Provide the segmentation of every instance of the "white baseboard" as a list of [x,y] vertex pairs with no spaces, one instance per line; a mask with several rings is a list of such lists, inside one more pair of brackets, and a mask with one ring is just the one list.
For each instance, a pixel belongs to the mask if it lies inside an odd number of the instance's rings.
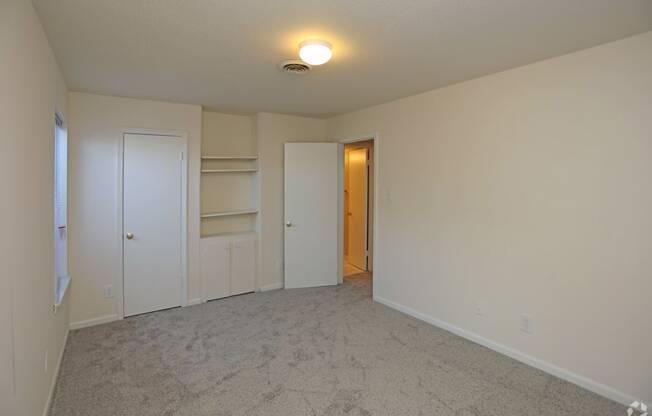
[[60,352],[52,378],[48,396],[45,405],[43,412],[43,416],[48,416],[54,393],[56,386],[57,381],[63,358],[69,332],[69,328],[65,334],[62,346]]
[[408,307],[378,296],[374,296],[374,300],[380,303],[435,326],[443,329],[500,353],[530,366],[577,385],[585,389],[624,405],[627,406],[635,400],[633,396],[629,395],[580,375],[559,367],[506,346],[483,337],[475,333],[461,328],[432,317]]
[[70,323],[69,329],[73,330],[98,325],[115,321],[119,320],[118,315],[116,314],[108,315],[96,318],[80,321]]
[[189,299],[186,306],[190,306],[197,305],[201,303],[202,303],[202,299],[200,298]]
[[[96,318],[80,321],[70,323],[69,328],[72,330],[84,328],[98,325],[120,320],[117,314],[110,314],[112,315],[107,315]],[[195,305],[202,303],[201,298],[195,298],[189,300],[186,306],[190,306]]]
[[259,289],[260,292],[264,292],[273,290],[282,289],[284,288],[284,283],[282,282],[272,284],[263,286],[262,285]]

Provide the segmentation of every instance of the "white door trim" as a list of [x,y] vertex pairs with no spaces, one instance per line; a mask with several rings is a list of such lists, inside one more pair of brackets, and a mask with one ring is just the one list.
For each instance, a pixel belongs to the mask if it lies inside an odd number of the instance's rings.
[[181,256],[182,270],[180,306],[188,306],[188,293],[188,275],[187,255],[188,251],[187,236],[187,225],[188,221],[187,212],[188,193],[187,188],[188,164],[188,134],[182,131],[146,129],[138,128],[127,128],[121,130],[120,134],[117,165],[117,178],[116,219],[116,235],[120,244],[118,257],[116,261],[119,272],[115,274],[115,279],[113,283],[113,293],[117,314],[117,319],[124,319],[124,244],[123,231],[124,164],[124,135],[129,134],[134,134],[164,136],[172,137],[181,139],[183,143],[183,150],[181,191],[184,196],[181,201]]
[[[380,250],[379,243],[379,205],[380,183],[379,172],[380,138],[378,132],[373,133],[358,135],[352,137],[336,139],[340,146],[341,159],[343,160],[344,145],[363,141],[372,140],[374,145],[373,152],[373,173],[374,183],[373,212],[373,257],[372,261],[373,279],[373,292],[376,293],[376,288],[381,276],[378,266]],[[344,242],[344,174],[343,162],[338,171],[339,178],[338,207],[339,228],[338,233],[338,256],[339,284],[343,283]]]

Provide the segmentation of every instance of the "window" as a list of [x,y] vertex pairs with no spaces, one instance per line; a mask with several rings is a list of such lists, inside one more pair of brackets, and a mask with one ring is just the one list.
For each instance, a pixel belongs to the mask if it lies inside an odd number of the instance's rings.
[[68,254],[67,239],[68,235],[67,222],[67,131],[62,118],[57,114],[55,118],[54,153],[54,255],[54,269],[55,307],[61,304],[70,282],[70,277],[68,271]]

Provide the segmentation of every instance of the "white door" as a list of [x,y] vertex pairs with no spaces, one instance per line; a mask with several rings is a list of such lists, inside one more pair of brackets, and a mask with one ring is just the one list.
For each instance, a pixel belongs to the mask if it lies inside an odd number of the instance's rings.
[[123,175],[124,185],[123,208],[124,268],[124,315],[129,316],[177,306],[181,306],[182,280],[182,237],[183,169],[184,141],[179,137],[133,134],[124,134],[124,166]]
[[347,216],[348,234],[348,253],[347,262],[362,270],[367,270],[367,166],[368,153],[366,148],[349,150],[348,159],[348,208]]
[[338,278],[338,143],[285,143],[285,180],[284,184],[285,218],[285,288],[337,285]]

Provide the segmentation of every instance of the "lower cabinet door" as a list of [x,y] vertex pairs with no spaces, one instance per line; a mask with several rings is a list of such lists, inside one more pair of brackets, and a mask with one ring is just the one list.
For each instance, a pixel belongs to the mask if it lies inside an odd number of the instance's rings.
[[251,237],[245,237],[241,238],[236,238],[232,241],[231,276],[231,295],[235,295],[243,293],[251,292],[255,291],[256,262],[256,239]]
[[214,238],[206,238],[201,240],[201,268],[202,286],[204,293],[204,300],[210,300],[225,297],[230,295],[230,254],[231,246],[230,241],[224,239]]

